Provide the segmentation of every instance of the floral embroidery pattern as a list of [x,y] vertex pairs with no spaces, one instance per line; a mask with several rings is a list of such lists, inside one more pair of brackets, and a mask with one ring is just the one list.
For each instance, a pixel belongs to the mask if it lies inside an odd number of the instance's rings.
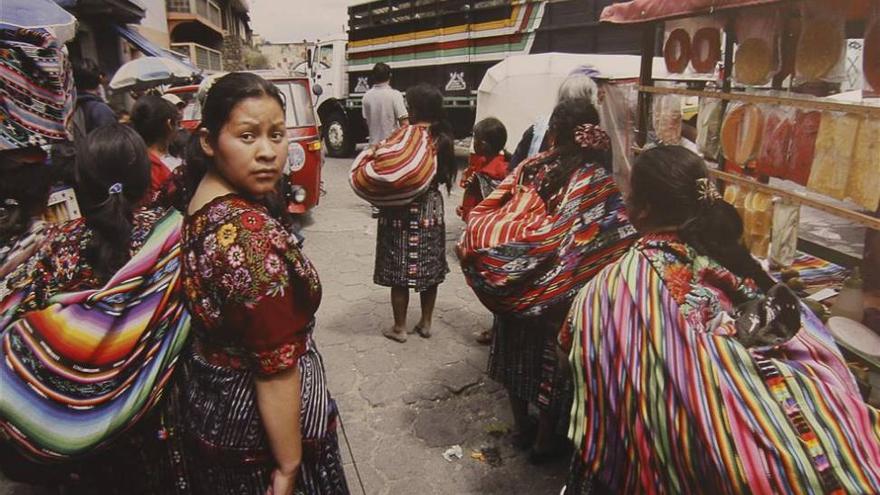
[[[183,285],[192,311],[201,324],[196,333],[206,348],[206,355],[213,363],[258,367],[261,373],[273,373],[294,365],[298,356],[303,350],[300,345],[288,341],[264,352],[250,352],[224,328],[224,313],[237,314],[257,307],[264,298],[280,296],[296,289],[296,306],[301,305],[313,314],[320,302],[321,288],[315,268],[302,254],[288,232],[261,206],[232,195],[216,199],[186,219],[183,234]],[[216,358],[220,353],[228,358]]]

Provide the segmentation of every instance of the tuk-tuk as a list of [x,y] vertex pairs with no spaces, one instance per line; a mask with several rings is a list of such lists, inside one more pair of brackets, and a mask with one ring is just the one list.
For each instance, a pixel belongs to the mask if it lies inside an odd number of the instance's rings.
[[[312,100],[310,82],[308,78],[275,73],[256,72],[276,85],[285,101],[287,134],[289,141],[288,163],[284,171],[289,180],[288,209],[291,213],[304,213],[318,204],[320,198],[321,182],[321,170],[323,163],[321,136]],[[164,92],[178,95],[186,104],[182,111],[182,127],[192,132],[196,129],[201,119],[201,108],[196,94],[199,88],[198,84],[171,88]]]

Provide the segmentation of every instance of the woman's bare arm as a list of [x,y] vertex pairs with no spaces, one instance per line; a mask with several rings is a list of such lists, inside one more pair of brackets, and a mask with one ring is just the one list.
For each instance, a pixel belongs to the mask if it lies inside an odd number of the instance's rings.
[[296,365],[294,368],[268,377],[258,377],[255,381],[258,407],[278,469],[283,475],[292,475],[297,472],[302,458],[302,447],[300,421],[301,401],[301,378],[299,369]]

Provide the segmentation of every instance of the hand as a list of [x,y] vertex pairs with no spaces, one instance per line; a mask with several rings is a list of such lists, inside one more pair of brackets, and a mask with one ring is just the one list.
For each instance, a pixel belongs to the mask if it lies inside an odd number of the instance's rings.
[[271,477],[271,486],[266,490],[266,495],[293,495],[296,477],[296,471],[288,474],[283,473],[277,468],[273,470]]

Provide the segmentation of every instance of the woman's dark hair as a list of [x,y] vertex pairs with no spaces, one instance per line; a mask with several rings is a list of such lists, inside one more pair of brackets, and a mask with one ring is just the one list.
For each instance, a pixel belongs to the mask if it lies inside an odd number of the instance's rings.
[[[584,149],[576,142],[575,135],[578,126],[585,124],[600,125],[600,119],[598,111],[589,99],[583,98],[561,100],[555,107],[550,117],[548,134],[554,138],[554,148],[557,152],[560,164],[547,173],[539,188],[539,194],[546,200],[550,197],[568,182],[573,172],[587,163],[600,164],[607,172],[612,173],[611,150]],[[553,156],[549,156],[542,161],[537,162],[534,166],[539,166],[557,158]]]
[[651,228],[677,226],[682,240],[704,255],[709,256],[738,276],[751,278],[765,291],[773,287],[773,281],[753,258],[742,242],[743,222],[735,208],[723,200],[701,201],[698,180],[709,178],[708,170],[700,156],[680,146],[659,146],[645,151],[636,159],[631,172],[631,191],[629,202],[632,213],[645,212],[645,224]]
[[178,129],[175,133],[168,147],[168,154],[177,158],[183,158],[188,141],[189,142],[191,135],[190,131],[183,129]]
[[475,140],[479,140],[485,142],[489,147],[490,154],[494,156],[504,151],[506,157],[509,159],[508,153],[504,150],[507,140],[507,133],[506,128],[502,122],[498,119],[493,117],[489,117],[482,120],[475,125],[473,129],[473,136]]
[[132,128],[118,123],[94,129],[88,136],[83,146],[78,149],[76,173],[76,194],[86,222],[92,233],[85,255],[99,278],[106,279],[113,275],[129,258],[133,213],[143,200],[150,185],[150,163],[144,141]]
[[406,100],[409,112],[409,119],[411,123],[430,123],[429,131],[434,141],[437,152],[437,163],[438,167],[437,178],[438,182],[446,186],[447,192],[451,191],[457,170],[454,152],[454,147],[452,127],[445,118],[442,93],[435,87],[425,82],[411,87],[406,92]]
[[8,153],[0,153],[0,246],[6,245],[18,236],[24,233],[30,228],[33,217],[40,215],[47,207],[52,181],[52,176],[48,166],[42,163],[23,163],[9,157]]
[[[249,98],[258,98],[267,96],[274,98],[284,110],[284,100],[276,86],[256,74],[244,72],[233,72],[217,79],[208,92],[202,105],[202,120],[198,127],[207,131],[209,140],[216,144],[221,130],[226,123],[236,105]],[[187,146],[184,173],[184,193],[183,204],[189,201],[188,197],[194,192],[205,173],[212,164],[211,158],[205,155],[200,144],[199,132],[194,132]]]
[[179,112],[172,103],[156,95],[145,95],[138,99],[133,108],[130,117],[132,126],[140,134],[147,146],[151,146],[162,141],[168,141],[175,131],[179,120]]

